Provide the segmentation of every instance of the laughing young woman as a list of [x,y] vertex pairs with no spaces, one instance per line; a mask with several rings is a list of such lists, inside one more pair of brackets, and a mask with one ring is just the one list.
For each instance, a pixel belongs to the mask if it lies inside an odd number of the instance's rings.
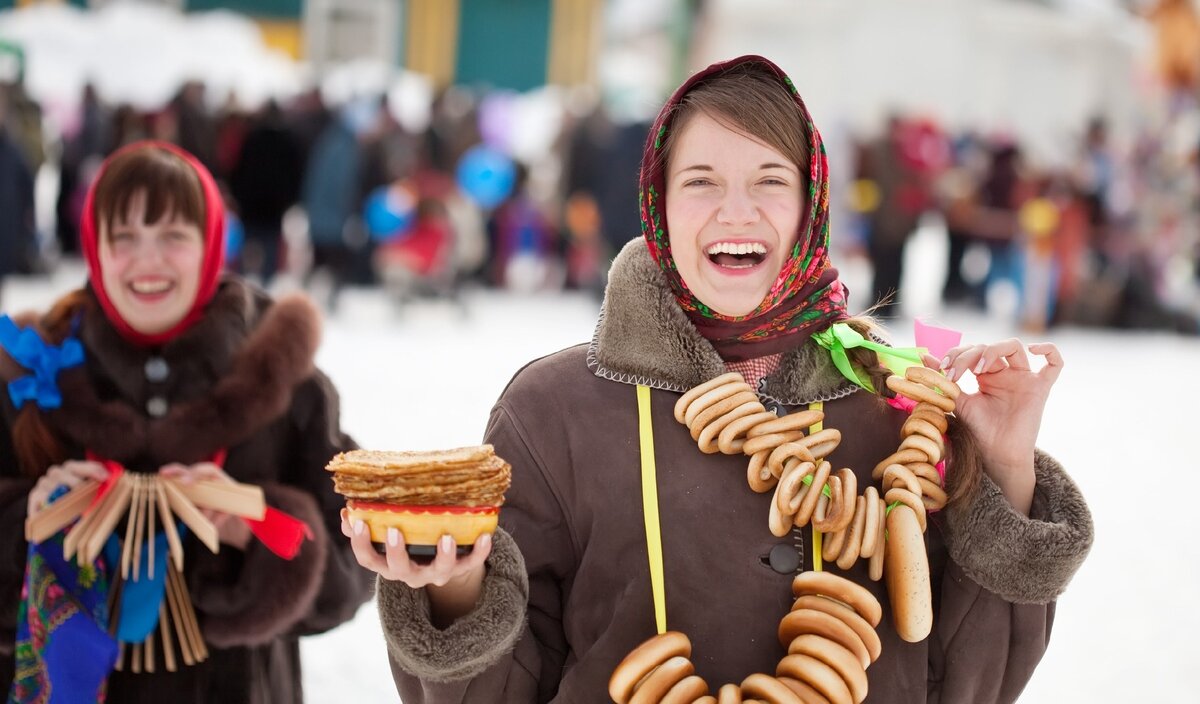
[[[756,673],[772,674],[786,651],[777,638],[780,620],[792,607],[794,576],[820,567],[811,530],[793,529],[777,538],[767,523],[773,496],[747,488],[747,457],[705,452],[671,413],[682,393],[731,370],[741,372],[766,408],[784,416],[823,402],[824,427],[841,429],[843,441],[829,457],[834,467],[850,468],[862,488],[872,485],[872,468],[895,451],[907,414],[848,379],[831,358],[828,330],[870,332],[870,321],[848,317],[844,289],[828,258],[828,173],[821,139],[793,85],[775,65],[757,56],[714,65],[688,80],[665,105],[649,137],[641,172],[643,238],[628,243],[614,263],[594,340],[534,361],[517,373],[495,406],[485,437],[513,467],[513,483],[493,543],[481,538],[471,556],[456,560],[449,540],[430,566],[408,561],[401,542],[376,555],[360,525],[342,525],[363,565],[379,573],[378,598],[396,685],[404,702],[605,702],[613,668],[661,626],[688,634],[694,668],[712,691]],[[870,579],[864,561],[846,570],[822,566],[869,589],[884,606],[878,632],[883,652],[868,670],[871,702],[1010,702],[1016,699],[1046,649],[1055,603],[1091,546],[1092,526],[1086,503],[1058,463],[1034,447],[1044,404],[1063,363],[1054,347],[1013,341],[954,349],[945,360],[924,359],[953,380],[973,372],[981,390],[960,397],[948,432],[950,504],[931,518],[925,538],[933,594],[933,632],[907,641],[897,634],[885,586]],[[851,348],[852,374],[883,390],[886,373],[874,351]],[[651,447],[656,466],[657,520],[646,510],[643,450]],[[649,545],[661,545],[665,598],[655,604]],[[1028,351],[1046,358],[1044,369],[1031,372]],[[639,422],[639,402],[649,405],[648,422]]]
[[[312,362],[319,339],[319,313],[302,298],[273,301],[235,276],[223,276],[224,210],[213,178],[195,158],[171,145],[142,142],[125,147],[106,161],[87,198],[80,236],[90,271],[87,286],[62,298],[47,314],[0,320],[0,380],[8,389],[0,397],[0,671],[10,701],[207,702],[301,702],[302,696],[298,638],[347,621],[369,596],[369,585],[343,540],[333,541],[339,503],[323,467],[329,457],[354,445],[340,429],[337,392]],[[62,559],[61,535],[30,551],[23,537],[22,522],[46,509],[54,495],[88,480],[104,480],[113,466],[98,460],[116,462],[128,472],[165,475],[183,481],[231,479],[262,486],[267,504],[305,522],[310,539],[288,560],[253,536],[247,524],[228,514],[210,513],[222,547],[215,555],[186,534],[183,577],[210,657],[167,673],[161,644],[157,672],[140,672],[126,660],[124,670],[110,673],[118,649],[104,634],[117,614],[104,609],[116,566],[105,557],[84,568]],[[37,380],[37,393],[29,394],[29,379]]]

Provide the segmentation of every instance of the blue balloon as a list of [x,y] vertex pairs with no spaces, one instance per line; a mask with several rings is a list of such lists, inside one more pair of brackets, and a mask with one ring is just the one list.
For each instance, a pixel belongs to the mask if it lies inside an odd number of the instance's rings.
[[460,160],[456,172],[456,180],[461,190],[478,205],[485,209],[491,209],[499,205],[512,193],[516,179],[516,167],[512,160],[503,153],[481,143],[469,149]]
[[368,195],[364,205],[364,220],[371,238],[377,241],[387,241],[406,235],[413,222],[415,207],[411,194],[405,189],[386,185],[377,188]]
[[231,213],[227,212],[226,217],[225,243],[226,247],[225,256],[228,261],[236,261],[240,255],[244,242],[244,228],[240,219]]

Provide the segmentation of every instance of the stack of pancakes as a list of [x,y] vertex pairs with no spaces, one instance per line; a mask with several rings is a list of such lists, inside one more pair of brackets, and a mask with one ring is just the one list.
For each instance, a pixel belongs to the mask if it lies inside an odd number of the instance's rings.
[[442,535],[450,534],[460,546],[469,545],[482,533],[494,531],[498,521],[498,512],[511,481],[511,466],[495,454],[491,444],[437,451],[381,451],[357,450],[335,456],[326,467],[333,474],[335,490],[346,497],[350,519],[363,519],[370,528],[372,541],[385,543],[388,527],[397,527],[408,545],[435,545]]

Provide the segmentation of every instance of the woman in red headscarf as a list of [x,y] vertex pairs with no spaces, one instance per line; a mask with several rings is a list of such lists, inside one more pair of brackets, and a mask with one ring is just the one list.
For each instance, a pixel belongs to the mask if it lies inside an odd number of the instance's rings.
[[[947,446],[945,511],[931,514],[903,555],[927,558],[933,631],[915,629],[862,559],[823,563],[822,554],[842,533],[792,518],[793,500],[768,491],[777,477],[754,469],[744,424],[732,437],[715,438],[698,416],[681,425],[678,404],[690,391],[732,371],[742,374],[731,395],[706,394],[714,409],[747,410],[759,422],[840,439],[792,448],[791,453],[827,456],[843,485],[874,488],[873,469],[897,450],[908,415],[885,382],[897,351],[873,341],[870,320],[848,316],[846,291],[828,257],[829,176],[822,140],[792,82],[766,58],[747,56],[710,67],[689,79],[667,103],[649,135],[641,170],[642,237],[628,243],[613,263],[594,339],[532,362],[516,374],[493,409],[485,438],[512,466],[512,483],[497,532],[461,559],[448,539],[430,566],[408,560],[401,535],[392,535],[385,555],[376,554],[361,523],[342,524],[362,564],[378,573],[377,597],[398,691],[406,704],[458,702],[623,702],[641,685],[634,701],[706,701],[749,699],[773,687],[772,702],[851,701],[894,702],[1014,702],[1045,650],[1055,603],[1092,544],[1092,520],[1078,490],[1057,462],[1034,447],[1043,406],[1062,362],[1052,345],[1029,346],[1049,363],[1035,374],[1019,341],[955,348],[941,361],[909,352],[918,378],[977,376],[980,392],[959,396],[947,431],[943,414],[913,411],[931,429],[904,458],[913,464],[883,474],[919,491],[942,492],[933,459]],[[779,624],[793,606],[793,578],[817,571],[832,572],[860,585],[883,605],[868,671],[849,651],[823,650],[830,663],[807,658]],[[686,633],[691,645],[658,648],[663,667],[609,680],[616,667],[639,644],[664,629]],[[888,515],[926,517],[922,498]],[[839,676],[857,667],[861,679],[847,685]],[[800,468],[788,463],[779,491]],[[889,552],[900,534],[889,519]],[[822,502],[815,479],[808,506]]]
[[[320,332],[319,313],[300,296],[275,301],[237,277],[222,273],[225,226],[222,201],[211,175],[193,156],[167,143],[140,142],[121,149],[105,162],[87,198],[80,234],[89,272],[88,285],[58,301],[47,314],[0,320],[0,378],[10,390],[0,398],[0,579],[3,670],[13,701],[39,701],[50,691],[110,702],[301,702],[298,636],[329,629],[349,619],[369,595],[369,586],[343,541],[331,542],[340,504],[323,468],[330,457],[355,445],[340,429],[336,390],[313,363]],[[104,481],[119,471],[156,474],[183,482],[231,480],[261,486],[268,506],[295,541],[307,538],[299,547],[226,513],[207,512],[219,535],[220,551],[212,553],[191,534],[184,534],[184,580],[209,657],[168,672],[161,642],[154,673],[135,666],[102,635],[107,630],[122,634],[134,604],[103,606],[116,566],[102,554],[95,564],[79,568],[69,561],[45,572],[60,555],[39,552],[62,538],[27,547],[21,524],[46,509],[61,493],[88,480]],[[96,625],[82,630],[55,629],[65,616],[89,608]],[[55,663],[64,651],[72,654],[71,677]],[[48,591],[35,587],[43,577],[56,586]]]

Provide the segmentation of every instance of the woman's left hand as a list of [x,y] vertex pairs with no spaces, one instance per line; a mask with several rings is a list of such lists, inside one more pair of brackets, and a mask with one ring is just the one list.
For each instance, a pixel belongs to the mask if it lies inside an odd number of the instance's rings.
[[[1033,469],[1034,450],[1043,413],[1050,390],[1064,367],[1062,356],[1053,344],[1044,343],[1025,346],[1019,339],[1014,338],[993,344],[962,346],[951,349],[941,361],[925,356],[926,366],[943,370],[950,381],[958,381],[969,371],[976,376],[979,390],[975,393],[963,393],[957,401],[955,413],[973,433],[978,443],[985,471],[997,484],[1014,507],[1027,514],[1031,503],[1035,481]],[[1032,370],[1026,350],[1047,360],[1045,366],[1036,372]]]
[[[238,517],[227,513],[201,508],[202,513],[212,522],[217,529],[220,542],[244,551],[252,538],[252,534],[247,524]],[[188,466],[176,463],[163,466],[159,472],[160,476],[170,478],[183,483],[191,483],[199,481],[216,481],[233,483],[235,481],[220,467],[208,461]]]

